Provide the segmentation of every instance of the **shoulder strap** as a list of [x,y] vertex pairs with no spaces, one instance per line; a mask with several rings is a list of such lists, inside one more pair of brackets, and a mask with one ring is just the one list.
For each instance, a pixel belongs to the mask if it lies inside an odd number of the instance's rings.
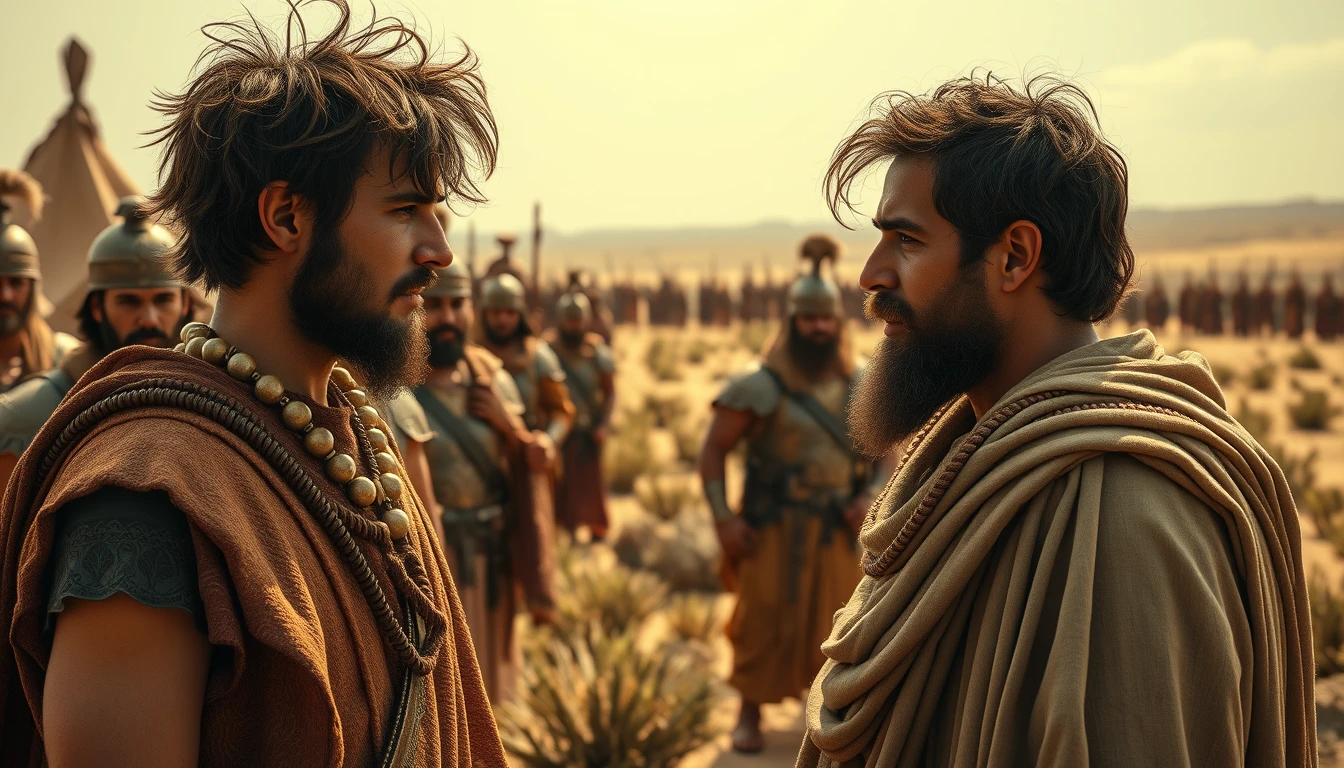
[[762,369],[769,374],[784,394],[798,405],[825,430],[828,435],[841,449],[851,454],[855,452],[846,426],[808,393],[790,389],[779,374],[763,364]]
[[555,356],[566,376],[566,385],[570,392],[583,400],[591,409],[596,409],[597,399],[594,393],[584,380],[575,375],[575,372],[564,356],[557,352]]
[[468,429],[466,424],[439,401],[424,385],[413,388],[414,396],[426,412],[447,431],[449,435],[461,448],[464,454],[488,486],[504,487],[504,478],[501,470],[489,457],[485,449]]

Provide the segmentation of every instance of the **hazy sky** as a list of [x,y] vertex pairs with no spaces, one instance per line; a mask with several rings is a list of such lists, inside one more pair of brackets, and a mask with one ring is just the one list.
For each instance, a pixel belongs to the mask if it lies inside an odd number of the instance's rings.
[[[442,44],[453,47],[458,36],[478,52],[501,130],[500,168],[485,188],[493,202],[473,214],[484,230],[526,228],[533,199],[542,201],[548,225],[564,230],[752,223],[763,220],[819,221],[826,216],[819,185],[829,154],[877,93],[894,88],[924,90],[978,65],[1006,74],[1052,66],[1082,82],[1097,98],[1104,128],[1130,161],[1132,203],[1137,206],[1190,206],[1306,197],[1344,199],[1344,1],[1193,0],[925,2],[734,0],[600,0],[589,2],[405,0],[378,4],[382,11],[413,17]],[[0,165],[20,164],[68,99],[57,53],[66,36],[77,34],[94,53],[86,93],[112,152],[147,190],[155,184],[155,152],[137,147],[159,118],[146,106],[153,89],[179,90],[203,46],[201,24],[237,16],[245,5],[263,19],[278,20],[285,7],[279,0],[159,0],[122,3],[90,0],[4,0],[5,45],[0,46]]]

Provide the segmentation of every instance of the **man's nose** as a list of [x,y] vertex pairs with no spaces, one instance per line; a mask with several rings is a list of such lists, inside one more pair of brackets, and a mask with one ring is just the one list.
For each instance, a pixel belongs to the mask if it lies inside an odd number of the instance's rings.
[[883,248],[880,243],[870,255],[866,261],[860,274],[859,283],[863,291],[871,293],[886,290],[895,290],[900,286],[900,280],[889,256],[883,252]]

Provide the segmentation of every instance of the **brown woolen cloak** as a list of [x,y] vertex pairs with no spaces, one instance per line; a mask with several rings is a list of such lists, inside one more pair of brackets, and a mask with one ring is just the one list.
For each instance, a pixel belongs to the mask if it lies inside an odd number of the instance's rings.
[[[329,532],[304,502],[321,494],[333,504],[346,505],[342,490],[326,479],[317,460],[305,454],[300,437],[282,426],[275,409],[253,399],[250,388],[211,365],[179,353],[133,346],[110,354],[81,379],[22,457],[5,496],[0,531],[4,567],[0,575],[0,624],[6,629],[0,655],[0,685],[8,692],[0,713],[0,762],[17,766],[41,765],[40,717],[49,639],[44,637],[46,566],[52,544],[55,513],[63,504],[110,484],[138,491],[162,490],[186,514],[193,540],[209,641],[214,647],[202,723],[200,765],[364,766],[374,764],[388,739],[405,668],[377,622],[373,606]],[[428,673],[407,715],[413,726],[403,766],[505,766],[504,758],[456,593],[424,509],[406,480],[402,506],[413,519],[407,551],[395,551],[381,526],[347,526],[349,550],[362,553],[375,584],[400,619],[397,584],[412,578],[443,628],[438,654],[422,643]],[[292,457],[313,488],[302,497],[291,488],[294,466],[278,471],[250,442],[216,419],[222,408],[205,415],[177,405],[143,405],[144,396],[117,396],[132,406],[102,415],[65,450],[53,451],[63,432],[91,420],[85,410],[125,389],[143,389],[154,379],[216,392],[235,401]],[[358,456],[350,410],[312,404],[315,423],[334,432],[337,450]]]

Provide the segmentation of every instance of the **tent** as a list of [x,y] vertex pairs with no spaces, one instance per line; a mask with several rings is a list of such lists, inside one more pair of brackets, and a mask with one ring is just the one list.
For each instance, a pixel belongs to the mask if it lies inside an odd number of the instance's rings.
[[106,150],[89,107],[83,102],[82,87],[88,70],[89,54],[77,39],[71,38],[63,50],[63,61],[71,95],[69,106],[56,120],[48,135],[31,151],[24,169],[42,184],[47,198],[44,218],[36,223],[20,222],[30,232],[38,246],[43,276],[43,292],[56,306],[48,321],[55,330],[73,332],[78,324],[74,317],[88,289],[86,262],[89,247],[96,235],[113,222],[113,214],[121,197],[140,193],[139,187]]

